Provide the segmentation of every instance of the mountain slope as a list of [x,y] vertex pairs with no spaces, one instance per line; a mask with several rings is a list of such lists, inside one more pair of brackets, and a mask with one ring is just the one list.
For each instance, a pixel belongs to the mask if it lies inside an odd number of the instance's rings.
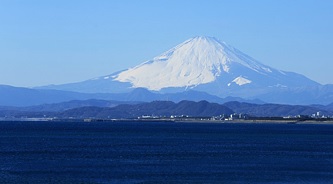
[[236,49],[214,38],[208,37],[197,37],[190,39],[159,56],[138,66],[131,68],[111,77],[116,81],[123,82],[128,82],[132,84],[132,87],[143,87],[152,90],[159,91],[165,88],[175,88],[179,87],[186,88],[193,88],[199,85],[211,83],[218,80],[220,85],[224,85],[224,88],[229,88],[234,85],[239,86],[247,85],[271,87],[291,87],[307,85],[316,85],[318,84],[298,74],[276,70],[257,61]]
[[45,103],[55,103],[72,100],[78,100],[89,99],[91,95],[88,95],[76,92],[72,92],[55,90],[41,90],[25,88],[9,86],[5,85],[0,85],[0,106],[26,106],[37,105]]
[[283,71],[273,68],[259,62],[235,48],[212,37],[194,37],[182,43],[162,54],[137,66],[105,76],[100,77],[78,83],[41,87],[44,89],[54,89],[93,93],[99,92],[116,93],[130,92],[134,88],[145,88],[149,90],[161,93],[171,93],[187,91],[191,89],[224,98],[228,96],[239,97],[249,99],[258,99],[273,103],[309,104],[314,103],[329,103],[333,101],[333,86],[324,86],[301,75],[296,73]]

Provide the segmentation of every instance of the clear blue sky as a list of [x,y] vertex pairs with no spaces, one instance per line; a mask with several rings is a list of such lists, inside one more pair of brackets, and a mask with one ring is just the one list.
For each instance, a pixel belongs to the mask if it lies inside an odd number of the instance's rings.
[[72,0],[0,0],[0,84],[19,86],[34,86],[75,82],[113,73],[120,70],[132,67],[156,56],[191,37],[200,35],[213,36],[230,44],[265,64],[278,69],[300,73],[322,84],[333,83],[333,1],[329,0],[206,0],[199,1],[175,0]]

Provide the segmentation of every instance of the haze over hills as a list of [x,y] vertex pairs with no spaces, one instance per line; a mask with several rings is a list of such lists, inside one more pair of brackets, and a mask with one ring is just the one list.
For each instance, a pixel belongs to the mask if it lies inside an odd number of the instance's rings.
[[[83,93],[66,91],[56,90],[52,90],[32,89],[0,85],[0,106],[6,107],[11,106],[21,107],[38,106],[42,105],[43,107],[47,106],[51,104],[65,102],[63,108],[73,107],[66,102],[80,99],[80,101],[94,99],[104,100],[108,100],[126,103],[146,102],[157,101],[169,101],[178,102],[183,100],[198,101],[205,100],[211,102],[220,103],[224,103],[230,101],[236,101],[252,103],[257,103],[261,104],[265,102],[256,99],[252,100],[244,100],[246,99],[232,97],[222,98],[203,92],[196,91],[190,90],[182,92],[176,93],[168,93],[162,94],[150,91],[146,89],[142,88],[138,88],[134,89],[130,92],[126,93]],[[96,100],[92,101],[96,103]]]
[[144,88],[159,93],[169,93],[182,92],[191,90],[204,92],[222,98],[230,96],[248,99],[259,99],[266,102],[276,103],[299,104],[327,104],[333,102],[333,85],[322,85],[300,74],[283,71],[273,68],[259,62],[235,48],[213,37],[194,37],[180,44],[158,56],[137,66],[105,76],[81,82],[61,85],[55,85],[40,87],[40,89],[53,89],[89,93],[125,93],[137,88]]

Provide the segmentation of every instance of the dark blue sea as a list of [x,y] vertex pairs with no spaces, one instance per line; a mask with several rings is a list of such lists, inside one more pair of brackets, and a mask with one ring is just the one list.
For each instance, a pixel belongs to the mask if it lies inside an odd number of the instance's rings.
[[182,123],[154,122],[94,122],[90,123],[80,122],[0,122],[0,183],[333,183],[333,125],[268,124]]

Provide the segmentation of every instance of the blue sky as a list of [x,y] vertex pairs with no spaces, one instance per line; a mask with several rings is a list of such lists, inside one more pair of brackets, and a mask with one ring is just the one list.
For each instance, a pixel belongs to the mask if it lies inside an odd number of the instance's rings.
[[333,0],[235,0],[231,1],[215,0],[190,1],[170,0],[161,1],[147,0],[69,0],[0,0],[0,84],[4,84],[24,87],[75,82],[113,73],[139,64],[160,54],[178,44],[192,37],[201,35],[212,36],[224,41],[265,64],[278,69],[300,73],[322,84],[333,83],[333,20]]

